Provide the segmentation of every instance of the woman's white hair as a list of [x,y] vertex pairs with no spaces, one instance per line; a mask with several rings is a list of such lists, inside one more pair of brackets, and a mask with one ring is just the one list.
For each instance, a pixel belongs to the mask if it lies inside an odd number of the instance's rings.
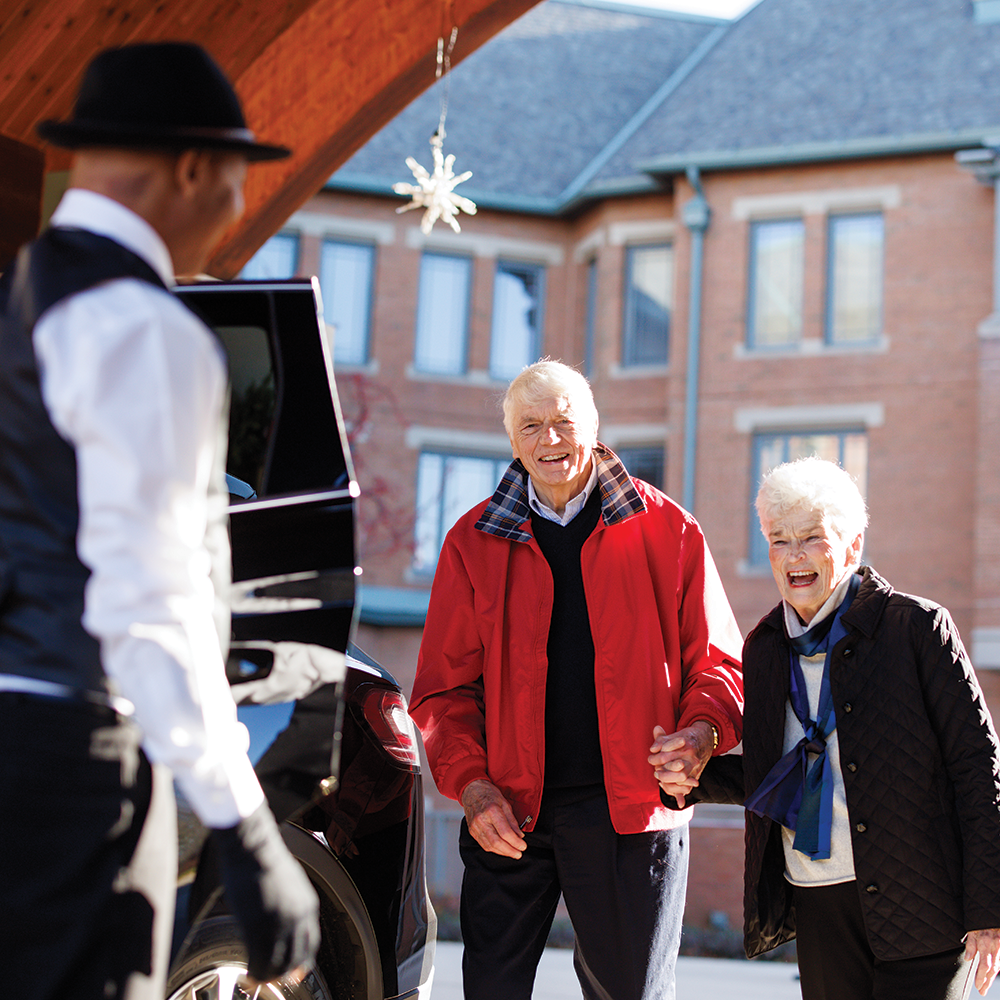
[[512,381],[505,392],[502,402],[505,429],[509,437],[513,437],[513,425],[516,414],[525,407],[537,405],[551,399],[568,399],[584,420],[592,413],[595,427],[598,421],[598,414],[589,382],[581,373],[559,361],[544,359],[525,367]]
[[836,463],[813,456],[782,464],[767,473],[756,496],[756,508],[762,531],[767,537],[769,524],[791,512],[806,510],[828,518],[830,524],[842,540],[851,541],[868,526],[868,514],[865,502],[854,479]]

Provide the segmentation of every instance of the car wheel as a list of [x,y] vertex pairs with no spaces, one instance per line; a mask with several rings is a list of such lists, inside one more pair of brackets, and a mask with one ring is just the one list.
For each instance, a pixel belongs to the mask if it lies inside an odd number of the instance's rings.
[[300,982],[294,985],[285,983],[269,984],[258,991],[246,981],[246,951],[235,923],[231,918],[216,918],[207,921],[199,928],[193,940],[186,943],[179,961],[169,977],[166,994],[168,1000],[334,1000],[319,970],[313,970]]

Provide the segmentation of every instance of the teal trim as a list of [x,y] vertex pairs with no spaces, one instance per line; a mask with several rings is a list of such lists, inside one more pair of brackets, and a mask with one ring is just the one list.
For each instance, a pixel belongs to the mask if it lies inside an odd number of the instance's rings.
[[401,180],[404,169],[401,164],[400,176],[396,177],[352,173],[345,171],[339,171],[327,179],[323,187],[324,190],[339,190],[360,193],[376,194],[391,197],[403,202],[406,197],[395,194],[392,189],[392,185]]
[[[489,191],[481,189],[463,188],[460,193],[475,202],[477,207],[529,214],[554,215],[561,213],[562,207],[558,199]],[[402,174],[395,178],[339,171],[328,179],[322,190],[373,195],[391,198],[403,204],[406,199],[392,192],[392,184],[403,179]]]
[[703,267],[705,234],[710,224],[711,210],[704,193],[698,168],[692,166],[687,169],[687,178],[695,193],[694,197],[684,204],[682,211],[683,222],[691,233],[691,266],[689,290],[689,320],[686,382],[683,477],[683,508],[694,514],[697,446],[697,425],[699,394],[699,375],[701,332],[701,312],[703,292]]
[[691,164],[702,170],[725,170],[808,162],[869,158],[955,150],[986,144],[987,139],[1000,133],[1000,125],[955,132],[889,137],[867,137],[861,139],[758,148],[745,150],[694,151],[668,155],[636,163],[635,167],[650,174],[684,174]]
[[558,206],[559,213],[566,215],[588,203],[609,198],[646,194],[663,193],[665,189],[663,183],[649,174],[636,174],[626,178],[616,178],[597,182],[580,191],[572,198]]
[[[986,145],[1000,132],[999,124],[954,132],[890,137],[867,137],[862,139],[735,150],[710,150],[666,155],[634,164],[637,173],[630,177],[619,177],[581,186],[575,180],[557,199],[471,189],[462,191],[481,208],[546,216],[561,216],[576,210],[586,203],[602,199],[653,193],[663,190],[663,175],[683,175],[691,165],[701,170],[733,170],[813,162],[824,162],[937,152],[949,152]],[[392,184],[401,178],[387,178],[337,172],[325,183],[324,190],[380,195],[403,201],[392,192]],[[592,167],[599,160],[598,169],[607,160],[603,152],[580,176],[593,173]]]
[[358,620],[363,624],[378,626],[399,627],[423,627],[426,617],[430,594],[430,590],[415,590],[400,588],[362,585],[358,589],[357,601],[359,606]]

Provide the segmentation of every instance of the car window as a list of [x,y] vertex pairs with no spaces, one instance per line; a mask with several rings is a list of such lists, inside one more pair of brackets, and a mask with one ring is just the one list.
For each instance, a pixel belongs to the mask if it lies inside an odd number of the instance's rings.
[[267,333],[262,327],[218,326],[216,332],[224,344],[230,363],[231,397],[229,443],[227,472],[250,485],[260,495],[266,462],[267,446],[273,430],[276,402],[273,360]]
[[353,472],[333,380],[332,365],[315,289],[310,281],[301,279],[279,282],[220,282],[179,287],[178,294],[215,329],[229,358],[232,390],[228,473],[251,486],[260,499],[350,488]]

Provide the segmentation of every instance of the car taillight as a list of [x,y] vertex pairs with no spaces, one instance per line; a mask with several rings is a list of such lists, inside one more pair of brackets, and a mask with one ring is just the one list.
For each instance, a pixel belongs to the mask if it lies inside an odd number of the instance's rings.
[[395,761],[415,770],[419,769],[419,758],[415,728],[408,714],[404,697],[398,692],[373,688],[365,697],[363,705],[364,716],[385,750]]

